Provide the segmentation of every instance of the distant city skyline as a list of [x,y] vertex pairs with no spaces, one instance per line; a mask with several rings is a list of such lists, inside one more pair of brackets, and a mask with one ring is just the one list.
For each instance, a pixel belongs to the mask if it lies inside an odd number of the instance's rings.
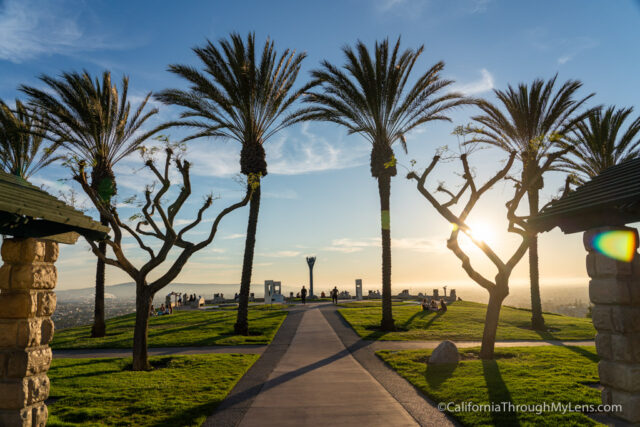
[[[200,66],[191,48],[226,37],[232,30],[244,35],[253,30],[260,44],[269,36],[280,53],[287,48],[308,52],[298,84],[303,84],[322,59],[342,65],[341,46],[354,44],[359,38],[371,46],[377,39],[402,37],[402,49],[426,46],[415,70],[423,70],[442,59],[446,65],[442,76],[455,80],[455,88],[471,96],[493,98],[491,90],[558,74],[558,80],[579,79],[585,84],[580,94],[597,93],[588,105],[635,106],[634,118],[640,114],[636,96],[640,92],[639,57],[636,53],[640,18],[639,2],[564,1],[531,3],[483,0],[430,1],[424,0],[355,0],[318,2],[252,1],[224,2],[141,2],[4,0],[0,2],[0,98],[9,103],[25,97],[16,89],[21,83],[43,87],[36,76],[85,69],[95,75],[108,68],[119,83],[123,74],[130,77],[130,98],[138,103],[147,92],[186,85],[165,69],[174,62]],[[267,279],[281,280],[285,289],[309,284],[305,256],[317,256],[313,279],[316,293],[335,285],[353,288],[356,277],[363,279],[364,290],[381,286],[379,204],[376,184],[369,171],[369,145],[361,138],[329,123],[300,124],[278,135],[266,145],[269,175],[264,179],[252,283],[262,283]],[[453,127],[468,123],[477,110],[468,106],[452,113],[452,123],[426,124],[407,136],[409,155],[395,146],[400,171],[392,182],[391,198],[392,268],[394,294],[403,289],[464,286],[472,284],[444,243],[451,228],[417,192],[414,184],[403,178],[415,158],[417,169],[424,168],[441,145],[456,146]],[[239,171],[239,145],[222,139],[189,141],[186,158],[192,161],[193,200],[178,221],[185,222],[194,216],[198,201],[209,192],[219,196],[213,207],[220,209],[240,199],[244,189],[232,179]],[[248,209],[242,209],[223,221],[214,244],[192,258],[176,281],[183,283],[239,283]],[[581,234],[565,236],[557,229],[540,236],[540,266],[543,301],[545,285],[588,286]],[[475,230],[505,257],[519,239],[507,233],[504,204],[513,188],[507,183],[499,183],[469,222]],[[76,246],[61,245],[58,290],[91,287],[95,279],[95,258],[81,239]],[[135,154],[116,167],[119,201],[142,191],[151,178]],[[58,165],[40,171],[31,181],[55,193],[75,188],[65,167]],[[481,180],[500,167],[504,153],[485,149],[470,158]],[[440,180],[455,188],[459,165],[453,161],[437,169],[429,185],[434,189]],[[545,180],[542,203],[557,195],[564,175],[553,172]],[[496,274],[480,252],[466,245],[474,263],[486,275]],[[177,118],[181,109],[151,102],[161,110],[154,123]],[[513,273],[513,285],[529,283],[526,256]],[[131,281],[117,269],[107,267],[107,285]],[[179,141],[189,130],[171,129],[164,133]],[[131,207],[121,206],[123,218],[136,212]],[[135,251],[135,242],[130,238],[124,248]],[[205,222],[194,233],[204,233],[210,222]],[[96,218],[95,209],[86,212]]]

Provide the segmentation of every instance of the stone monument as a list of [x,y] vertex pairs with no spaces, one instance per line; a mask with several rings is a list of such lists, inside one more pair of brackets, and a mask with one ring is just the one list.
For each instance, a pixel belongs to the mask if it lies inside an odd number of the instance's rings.
[[281,292],[281,281],[265,280],[264,303],[265,304],[280,303],[284,303],[284,298]]
[[363,299],[362,288],[362,280],[360,279],[356,279],[355,282],[355,286],[356,300],[361,300]]
[[309,269],[309,278],[310,276],[309,283],[309,297],[312,298],[314,297],[313,282],[313,269],[316,259],[315,255],[314,257],[307,257],[306,259]]

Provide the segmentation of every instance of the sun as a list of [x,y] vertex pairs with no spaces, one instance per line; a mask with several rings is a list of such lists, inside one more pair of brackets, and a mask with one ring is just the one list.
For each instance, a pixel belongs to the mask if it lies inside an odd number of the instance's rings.
[[474,239],[482,241],[486,243],[490,243],[494,240],[495,233],[491,226],[485,222],[473,222],[468,224],[471,230],[471,233]]
[[[476,221],[472,220],[467,222],[468,227],[469,226],[471,234],[475,240],[481,241],[488,244],[494,243],[496,234],[494,229],[491,224],[485,221]],[[473,244],[469,241],[468,243],[473,246]]]

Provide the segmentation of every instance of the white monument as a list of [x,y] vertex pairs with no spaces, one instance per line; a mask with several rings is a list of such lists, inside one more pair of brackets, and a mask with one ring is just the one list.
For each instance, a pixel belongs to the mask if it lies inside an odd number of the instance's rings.
[[264,304],[280,303],[284,303],[284,297],[281,293],[281,281],[265,280],[264,300]]
[[355,286],[356,300],[361,300],[363,299],[362,288],[362,279],[356,279],[355,282]]

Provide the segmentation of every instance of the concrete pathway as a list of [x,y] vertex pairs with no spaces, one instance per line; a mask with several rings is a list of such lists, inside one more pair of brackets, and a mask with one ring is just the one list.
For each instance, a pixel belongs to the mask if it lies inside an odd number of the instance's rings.
[[416,426],[416,422],[409,414],[352,356],[319,310],[311,308],[305,311],[289,348],[280,360],[239,424],[241,426],[343,426],[352,425],[375,426]]

